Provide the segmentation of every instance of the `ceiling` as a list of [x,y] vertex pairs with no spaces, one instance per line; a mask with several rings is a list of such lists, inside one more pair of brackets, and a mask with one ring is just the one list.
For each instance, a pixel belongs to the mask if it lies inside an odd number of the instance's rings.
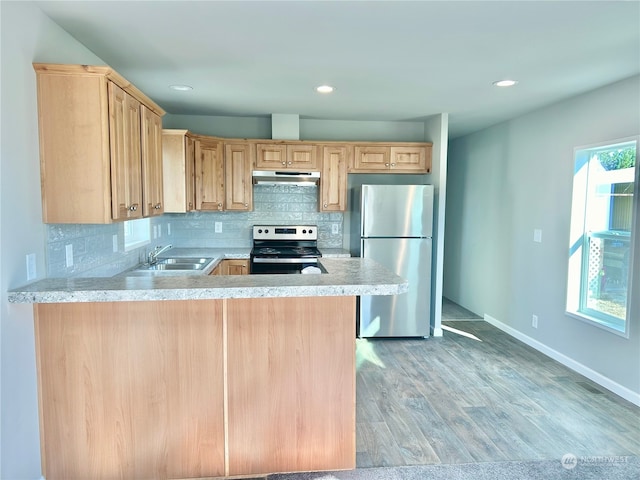
[[[302,118],[370,121],[416,121],[441,112],[449,112],[451,138],[467,134],[538,108],[640,73],[640,1],[311,1],[63,1],[34,1],[44,13],[171,114],[263,117],[274,113],[297,114]],[[516,87],[497,88],[491,82],[505,78],[518,79]],[[334,85],[335,93],[322,95],[313,90],[320,84]],[[174,83],[192,85],[192,91],[178,92],[167,88]]]

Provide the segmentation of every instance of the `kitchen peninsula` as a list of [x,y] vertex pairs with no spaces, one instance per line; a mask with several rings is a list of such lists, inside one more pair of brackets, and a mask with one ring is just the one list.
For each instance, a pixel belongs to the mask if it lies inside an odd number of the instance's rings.
[[321,260],[328,273],[319,275],[163,276],[45,279],[7,293],[10,303],[34,303],[43,471],[47,480],[78,478],[141,478],[172,479],[262,474],[275,472],[348,469],[355,468],[355,308],[357,295],[388,295],[406,292],[408,283],[371,260],[359,258],[328,258]]

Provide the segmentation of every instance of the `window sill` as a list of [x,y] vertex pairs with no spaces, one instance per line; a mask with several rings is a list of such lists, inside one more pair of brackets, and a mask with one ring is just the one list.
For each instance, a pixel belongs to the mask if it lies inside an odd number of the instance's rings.
[[565,311],[566,315],[579,320],[587,324],[595,327],[624,338],[629,338],[628,327],[628,321],[625,322],[625,326],[627,326],[626,331],[621,330],[613,326],[598,318],[589,315],[583,312],[573,311]]

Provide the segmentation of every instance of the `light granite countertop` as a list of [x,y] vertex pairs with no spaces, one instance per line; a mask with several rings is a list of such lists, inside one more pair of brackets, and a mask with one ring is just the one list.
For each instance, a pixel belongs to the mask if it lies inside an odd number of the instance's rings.
[[[161,275],[139,276],[128,276],[124,274],[104,278],[50,278],[39,281],[8,291],[8,301],[12,303],[52,303],[85,302],[142,301],[203,299],[330,296],[377,295],[393,295],[407,292],[408,282],[371,259],[347,257],[333,258],[326,256],[321,261],[328,273],[312,275],[241,275],[234,276],[198,275],[165,276]],[[234,253],[226,249],[219,259],[231,258]],[[196,249],[189,249],[188,255],[197,255]],[[180,253],[175,250],[172,255]]]

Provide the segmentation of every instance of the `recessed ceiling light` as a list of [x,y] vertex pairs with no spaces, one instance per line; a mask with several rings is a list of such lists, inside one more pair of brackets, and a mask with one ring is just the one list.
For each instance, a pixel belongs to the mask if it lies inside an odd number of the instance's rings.
[[331,93],[334,91],[334,87],[333,87],[329,85],[321,85],[316,88],[316,91],[319,93]]
[[493,85],[499,87],[510,87],[516,85],[518,82],[514,80],[507,79],[493,82]]
[[193,87],[186,85],[170,85],[169,88],[178,91],[188,91],[193,89]]

